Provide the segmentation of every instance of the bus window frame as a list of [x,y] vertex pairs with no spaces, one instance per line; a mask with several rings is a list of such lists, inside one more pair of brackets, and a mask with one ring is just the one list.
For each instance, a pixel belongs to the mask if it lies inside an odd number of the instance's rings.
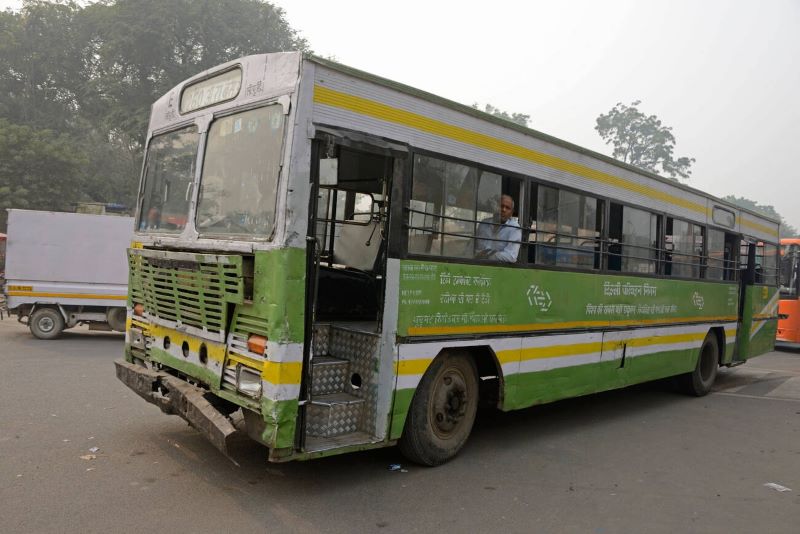
[[759,246],[763,247],[764,253],[759,257],[766,258],[766,246],[769,245],[775,247],[775,255],[774,253],[775,266],[772,270],[774,271],[772,275],[774,283],[770,283],[765,280],[767,276],[762,265],[762,281],[758,282],[755,278],[755,271],[752,285],[771,287],[780,287],[780,244],[761,239],[750,237],[743,240],[750,244],[754,245],[755,251],[755,267],[759,266],[757,258],[759,258],[758,251]]
[[[529,177],[525,183],[526,199],[525,207],[527,216],[521,225],[523,232],[523,239],[521,247],[525,252],[520,254],[521,259],[516,263],[539,268],[551,268],[562,271],[589,273],[600,273],[605,270],[604,263],[605,246],[607,242],[607,236],[609,209],[610,200],[606,197],[578,189],[574,187],[561,185],[534,177]],[[530,203],[533,196],[532,189],[542,186],[556,190],[559,196],[561,191],[595,199],[600,204],[595,215],[600,214],[601,220],[601,226],[595,239],[597,246],[594,252],[597,256],[594,263],[599,267],[586,268],[565,266],[557,263],[551,265],[539,263],[530,260],[527,251],[531,246],[535,247],[541,244],[541,242],[529,239],[531,234],[540,230],[532,230],[533,215],[529,212],[534,208]],[[577,234],[563,234],[558,227],[555,231],[541,231],[544,233],[559,237],[580,238]],[[566,247],[561,247],[556,244],[554,250],[579,250],[579,247],[572,246]],[[537,211],[538,209],[538,190],[537,192]],[[536,222],[538,228],[538,212]]]
[[[204,149],[204,139],[206,132],[201,123],[195,118],[185,119],[170,125],[167,127],[151,131],[149,136],[146,140],[144,147],[142,166],[140,172],[137,193],[137,197],[134,209],[134,233],[140,233],[139,228],[141,220],[141,210],[144,199],[144,191],[145,183],[144,179],[149,163],[147,158],[150,145],[153,139],[161,135],[177,131],[192,125],[197,125],[199,138],[196,158],[199,158]],[[153,232],[147,232],[148,235],[153,235],[177,237],[181,234]],[[192,184],[195,184],[197,178],[199,159],[195,160],[195,173]]]
[[[655,210],[628,202],[614,199],[608,199],[606,206],[607,211],[605,221],[604,241],[605,245],[605,252],[601,272],[626,276],[642,276],[658,278],[671,278],[664,274],[664,256],[666,252],[664,247],[665,233],[665,220],[668,215],[664,212]],[[611,255],[608,251],[610,245],[623,244],[616,242],[611,243],[610,233],[610,229],[611,203],[647,212],[660,218],[658,221],[658,230],[656,247],[646,247],[648,251],[656,250],[656,268],[654,272],[650,273],[641,273],[622,270],[610,270],[608,267],[608,260]],[[626,257],[621,255],[620,258]]]
[[[512,263],[504,263],[485,258],[466,258],[453,256],[412,253],[408,251],[408,232],[412,228],[410,224],[410,203],[413,198],[414,170],[414,161],[417,155],[474,168],[480,172],[486,172],[500,175],[501,177],[519,181],[520,186],[518,197],[515,201],[518,221],[523,218],[526,198],[526,181],[532,178],[529,176],[479,163],[471,160],[464,159],[410,146],[408,154],[408,165],[404,179],[402,201],[401,233],[404,234],[402,252],[402,258],[424,261],[432,261],[432,259],[445,260],[449,263],[458,263],[488,265],[501,265],[507,267],[521,267],[526,266],[525,262],[519,260]],[[440,229],[432,233],[440,235],[452,235]],[[436,215],[441,219],[462,219]],[[521,250],[526,244],[522,239],[519,243]],[[524,236],[525,228],[520,225]],[[470,221],[477,225],[480,221]],[[477,236],[473,236],[473,240],[477,240]]]
[[[708,255],[707,243],[708,239],[708,226],[704,224],[698,223],[685,218],[667,215],[664,221],[662,233],[664,241],[663,245],[664,257],[663,261],[665,277],[683,280],[700,280],[711,281],[706,278],[706,274]],[[677,265],[697,267],[699,276],[695,277],[677,276],[673,274],[666,275],[666,267],[667,265],[666,254],[675,254],[674,250],[666,250],[666,239],[667,235],[666,230],[668,219],[676,220],[702,228],[702,251],[700,255],[694,254],[686,254],[680,253],[681,256],[688,256],[691,258],[699,258],[699,264],[681,262]],[[671,259],[670,264],[674,263]]]
[[[719,280],[706,278],[706,270],[708,258],[708,228],[714,228],[737,237],[740,246],[745,238],[744,234],[716,225],[712,225],[632,203],[537,177],[503,169],[470,160],[409,145],[403,179],[393,185],[401,190],[402,203],[393,202],[392,212],[400,215],[395,220],[394,230],[399,239],[390,239],[390,250],[395,251],[392,257],[422,261],[446,261],[447,263],[500,266],[508,268],[532,268],[562,272],[591,273],[616,276],[631,276],[733,285],[739,282],[738,256],[728,262],[737,267],[731,270],[733,277]],[[520,198],[516,200],[518,216],[523,233],[518,261],[511,263],[501,263],[488,259],[459,257],[413,253],[408,250],[410,203],[413,194],[414,160],[416,155],[424,156],[473,167],[480,171],[490,172],[521,181]],[[590,269],[543,264],[528,261],[525,251],[532,243],[525,240],[532,229],[527,227],[527,220],[530,216],[530,188],[540,185],[595,198],[602,203],[602,225],[599,240],[600,269]],[[611,243],[609,237],[610,212],[612,203],[650,213],[659,217],[659,227],[656,246],[646,249],[656,251],[656,270],[652,273],[642,273],[608,270],[609,247]],[[678,219],[703,229],[703,253],[699,256],[698,277],[679,277],[665,274],[666,256],[666,218]],[[445,234],[439,229],[436,234]]]

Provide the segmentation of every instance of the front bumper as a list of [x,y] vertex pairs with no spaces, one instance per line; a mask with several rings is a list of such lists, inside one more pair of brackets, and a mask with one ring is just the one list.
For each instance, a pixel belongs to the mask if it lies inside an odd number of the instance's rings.
[[208,439],[215,447],[228,457],[228,447],[233,436],[237,431],[228,418],[210,403],[205,397],[206,391],[176,378],[166,373],[151,370],[139,365],[135,365],[123,360],[115,360],[117,378],[148,402],[156,405],[166,414],[179,415]]

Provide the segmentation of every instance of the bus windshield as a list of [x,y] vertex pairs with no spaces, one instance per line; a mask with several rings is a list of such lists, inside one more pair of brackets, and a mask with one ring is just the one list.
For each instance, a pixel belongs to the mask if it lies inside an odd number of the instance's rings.
[[190,192],[189,188],[192,183],[199,140],[199,134],[195,125],[186,128],[154,137],[151,141],[147,150],[141,209],[139,216],[139,230],[163,233],[180,233],[185,227],[188,217]]
[[283,133],[283,108],[279,105],[272,105],[216,119],[210,126],[202,173],[197,215],[197,230],[202,235],[240,235],[270,237],[274,224]]

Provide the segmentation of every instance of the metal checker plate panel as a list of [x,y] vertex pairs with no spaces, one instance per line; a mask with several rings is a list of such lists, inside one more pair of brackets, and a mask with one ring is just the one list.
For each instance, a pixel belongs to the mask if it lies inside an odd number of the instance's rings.
[[328,355],[330,332],[331,326],[328,324],[314,324],[313,327],[312,349],[314,357]]
[[330,355],[350,361],[349,374],[357,373],[361,376],[362,384],[360,388],[354,389],[349,386],[349,379],[345,391],[357,397],[364,399],[363,419],[359,428],[365,432],[375,434],[375,420],[377,396],[378,392],[376,381],[377,352],[379,344],[379,337],[373,334],[361,333],[333,326],[330,331],[329,350]]
[[308,406],[306,423],[308,435],[322,437],[330,437],[353,433],[358,429],[362,416],[363,401],[328,405],[318,405],[312,404]]
[[312,394],[314,396],[342,392],[349,377],[348,371],[349,367],[349,362],[345,360],[341,360],[328,357],[315,357],[313,364],[313,371]]

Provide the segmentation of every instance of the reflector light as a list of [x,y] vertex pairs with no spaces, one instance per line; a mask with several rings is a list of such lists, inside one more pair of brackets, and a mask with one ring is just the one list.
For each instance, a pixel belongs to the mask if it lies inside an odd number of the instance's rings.
[[252,334],[248,337],[247,344],[248,350],[255,353],[262,355],[266,352],[266,346],[268,339],[268,337]]

